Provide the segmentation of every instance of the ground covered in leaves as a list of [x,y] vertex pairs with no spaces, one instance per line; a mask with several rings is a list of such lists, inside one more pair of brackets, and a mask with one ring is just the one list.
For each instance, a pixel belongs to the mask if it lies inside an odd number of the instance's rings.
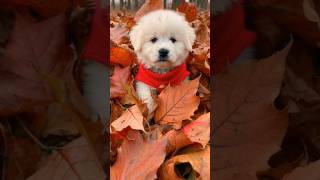
[[320,38],[319,23],[320,6],[319,1],[307,0],[276,0],[270,1],[258,0],[252,1],[248,0],[245,6],[249,13],[248,17],[248,26],[257,33],[257,41],[255,45],[257,60],[252,60],[246,63],[225,67],[221,73],[215,75],[213,83],[213,103],[214,125],[212,129],[213,139],[212,143],[214,150],[212,161],[214,165],[212,175],[214,179],[233,180],[249,180],[253,179],[270,180],[320,180],[320,143],[319,84],[319,42]]
[[138,67],[137,61],[131,45],[128,38],[128,33],[138,19],[146,13],[157,9],[161,9],[163,5],[162,1],[156,0],[152,0],[146,2],[136,13],[129,13],[125,11],[112,12],[110,24],[111,28],[111,38],[110,61],[112,69],[112,74],[110,78],[110,91],[111,119],[110,123],[111,141],[111,179],[153,179],[158,177],[158,179],[169,180],[185,178],[189,179],[210,179],[210,65],[210,19],[208,11],[200,11],[194,5],[182,1],[176,10],[187,18],[189,22],[196,30],[197,37],[193,52],[189,55],[187,63],[189,72],[191,72],[190,81],[174,87],[168,86],[163,89],[156,99],[157,105],[154,118],[147,122],[147,110],[145,104],[138,98],[134,89],[133,81]]
[[60,1],[10,1],[2,0],[0,4],[0,77],[0,179],[25,180],[23,179],[33,180],[48,179],[52,180],[71,179],[105,179],[106,175],[104,164],[106,164],[106,149],[106,135],[102,133],[104,128],[102,123],[90,119],[90,110],[81,93],[81,82],[79,78],[82,62],[81,55],[90,27],[90,20],[96,6],[95,1],[70,1],[66,0]]

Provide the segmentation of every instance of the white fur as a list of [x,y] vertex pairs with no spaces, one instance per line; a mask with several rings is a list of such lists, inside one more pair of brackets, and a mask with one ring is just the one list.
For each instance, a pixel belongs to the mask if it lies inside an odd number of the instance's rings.
[[[182,15],[170,10],[156,10],[142,17],[132,29],[129,35],[130,39],[138,58],[139,63],[142,63],[147,68],[159,73],[167,69],[171,69],[184,63],[190,51],[192,51],[192,46],[196,37],[194,30],[185,19]],[[149,111],[149,115],[155,110],[155,103],[151,95],[155,89],[142,82],[136,82],[136,88],[138,96],[146,103]],[[169,50],[167,62],[159,62],[159,50],[163,48]],[[169,39],[173,37],[177,42],[173,42]],[[157,38],[156,42],[151,41],[152,38]]]
[[[130,39],[136,53],[138,57],[139,63],[143,64],[148,68],[162,66],[156,63],[158,59],[158,53],[159,49],[164,48],[168,49],[170,51],[169,56],[170,66],[178,66],[182,64],[186,58],[189,51],[192,51],[192,46],[195,40],[195,34],[194,30],[188,23],[183,16],[173,11],[169,10],[158,10],[150,13],[142,17],[133,28],[130,34]],[[150,41],[153,37],[157,37],[158,40],[155,44]],[[177,40],[174,44],[170,40],[171,37],[173,37]]]

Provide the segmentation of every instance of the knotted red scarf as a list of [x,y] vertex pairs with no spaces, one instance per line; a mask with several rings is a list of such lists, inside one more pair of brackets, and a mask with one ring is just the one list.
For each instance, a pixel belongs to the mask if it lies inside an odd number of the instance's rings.
[[190,74],[186,67],[186,63],[184,63],[168,72],[163,74],[156,73],[149,70],[144,67],[144,65],[140,64],[138,72],[135,79],[139,81],[143,82],[155,88],[159,91],[165,86],[169,84],[172,85],[177,85],[187,78]]

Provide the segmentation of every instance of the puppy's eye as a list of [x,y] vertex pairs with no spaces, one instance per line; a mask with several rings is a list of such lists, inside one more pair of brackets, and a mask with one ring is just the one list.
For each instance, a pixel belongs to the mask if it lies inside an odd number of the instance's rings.
[[177,42],[176,41],[176,39],[172,37],[171,36],[170,41],[173,43]]
[[152,43],[155,43],[158,39],[159,38],[153,37],[151,40]]

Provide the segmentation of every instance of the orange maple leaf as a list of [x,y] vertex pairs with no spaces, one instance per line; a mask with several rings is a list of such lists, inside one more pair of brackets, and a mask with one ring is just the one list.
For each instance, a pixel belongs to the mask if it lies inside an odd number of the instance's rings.
[[210,137],[210,113],[207,113],[202,115],[194,121],[189,124],[185,126],[184,126],[182,130],[191,142],[196,142],[202,144],[203,147],[205,147],[209,141]]
[[124,66],[128,66],[136,62],[136,57],[134,53],[126,49],[119,47],[115,47],[110,49],[110,64],[114,65],[118,64]]
[[126,138],[123,142],[121,148],[119,148],[117,160],[110,170],[110,179],[115,180],[124,180],[122,179],[131,180],[135,180],[139,179],[150,180],[156,179],[157,170],[163,162],[165,158],[166,154],[166,149],[167,139],[163,138],[156,140],[144,140],[139,132],[131,130],[128,134],[129,138]]
[[120,117],[111,123],[111,126],[114,130],[119,132],[128,127],[130,127],[133,129],[145,131],[143,124],[143,116],[138,106],[139,105],[135,105],[125,111]]
[[155,119],[157,123],[161,124],[165,124],[172,125],[176,129],[181,129],[182,121],[188,119],[193,115],[195,110],[197,109],[200,102],[200,98],[196,94],[199,85],[199,81],[200,77],[195,79],[173,87],[169,85],[163,90],[159,96],[159,102],[158,107],[155,113]]

